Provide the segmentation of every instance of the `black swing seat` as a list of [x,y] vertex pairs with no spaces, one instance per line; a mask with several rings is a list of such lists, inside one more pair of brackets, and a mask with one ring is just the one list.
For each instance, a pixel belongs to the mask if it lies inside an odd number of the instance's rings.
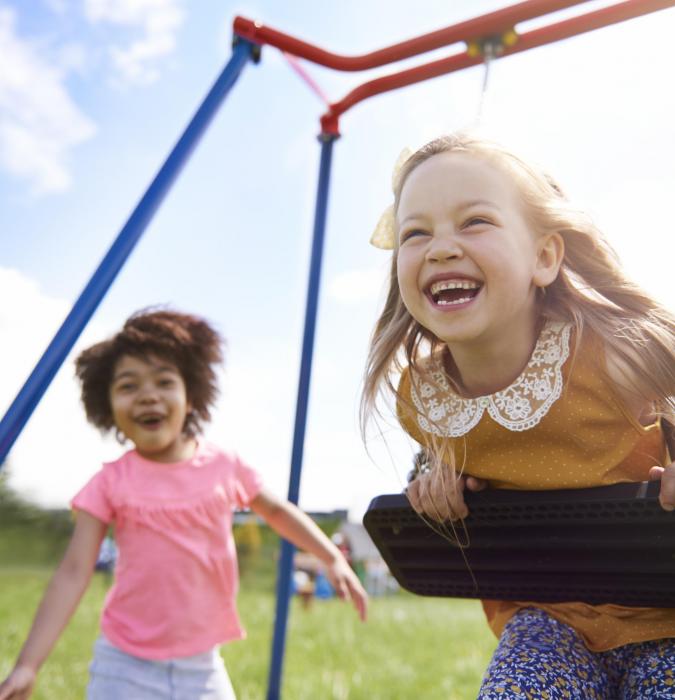
[[658,502],[660,482],[643,482],[584,489],[540,491],[489,490],[464,494],[470,514],[462,523],[454,523],[454,537],[468,546],[453,544],[453,528],[450,524],[429,526],[410,506],[404,494],[378,496],[372,500],[362,521],[400,587],[419,595],[541,602],[581,601],[591,604],[613,603],[630,606],[675,607],[675,512],[663,511]]

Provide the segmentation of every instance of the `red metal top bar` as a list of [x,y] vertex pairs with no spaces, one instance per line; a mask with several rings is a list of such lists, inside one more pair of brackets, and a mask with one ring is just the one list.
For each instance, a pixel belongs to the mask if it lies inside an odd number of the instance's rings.
[[[589,0],[527,0],[518,4],[475,18],[378,50],[358,56],[346,56],[332,53],[254,21],[238,16],[234,19],[233,30],[235,34],[254,43],[270,45],[296,56],[327,67],[343,71],[358,71],[378,67],[452,44],[501,34],[518,23],[579,4]],[[639,4],[642,0],[634,0],[634,4]]]
[[[627,20],[675,5],[675,0],[627,0],[622,3],[604,8],[519,35],[516,44],[504,50],[500,57],[513,54]],[[331,104],[328,112],[321,117],[322,129],[328,133],[338,133],[338,118],[351,107],[369,97],[482,63],[484,58],[463,52],[449,57],[367,82],[354,89],[338,102]]]
[[[474,42],[494,37],[499,38],[519,23],[579,4],[589,0],[527,0],[518,4],[379,50],[358,56],[344,56],[326,51],[318,47],[242,17],[236,17],[234,21],[234,33],[254,43],[270,45],[288,53],[337,70],[356,71],[377,67],[459,42]],[[520,52],[673,6],[675,0],[625,0],[623,2],[527,32],[519,36],[515,44],[504,48],[499,57]],[[372,96],[482,63],[484,58],[465,52],[454,55],[364,83],[350,92],[341,100],[330,105],[329,111],[320,118],[323,133],[338,135],[338,118],[354,105]]]

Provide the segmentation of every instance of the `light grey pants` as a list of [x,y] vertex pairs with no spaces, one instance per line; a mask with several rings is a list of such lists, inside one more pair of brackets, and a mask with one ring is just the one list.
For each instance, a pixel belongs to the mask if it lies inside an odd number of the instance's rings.
[[205,653],[193,656],[159,661],[142,659],[125,653],[110,643],[105,637],[101,636],[94,645],[94,655],[90,668],[90,680],[87,690],[87,700],[237,700],[223,662],[217,648]]

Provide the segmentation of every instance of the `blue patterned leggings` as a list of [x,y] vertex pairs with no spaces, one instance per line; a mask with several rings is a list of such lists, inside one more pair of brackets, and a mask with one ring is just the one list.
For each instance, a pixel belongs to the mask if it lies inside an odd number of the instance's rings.
[[541,700],[618,700],[675,699],[675,638],[632,644],[603,652],[590,652],[573,629],[534,607],[518,611],[507,624],[485,675],[478,700]]

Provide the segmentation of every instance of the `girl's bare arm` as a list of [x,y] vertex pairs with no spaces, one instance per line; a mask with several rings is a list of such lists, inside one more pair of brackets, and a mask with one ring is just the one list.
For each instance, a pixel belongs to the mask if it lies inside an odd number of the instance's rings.
[[340,598],[352,601],[362,620],[366,618],[368,597],[359,580],[340,551],[311,519],[295,505],[287,501],[282,501],[263,489],[250,504],[253,511],[264,519],[276,532],[299,548],[313,554],[323,562],[326,567],[326,573]]
[[11,674],[0,686],[0,700],[23,700],[30,696],[37,672],[46,659],[75,610],[91,578],[101,543],[107,528],[106,524],[85,512],[78,511],[74,533],[64,556],[46,590],[35,616],[31,629]]

